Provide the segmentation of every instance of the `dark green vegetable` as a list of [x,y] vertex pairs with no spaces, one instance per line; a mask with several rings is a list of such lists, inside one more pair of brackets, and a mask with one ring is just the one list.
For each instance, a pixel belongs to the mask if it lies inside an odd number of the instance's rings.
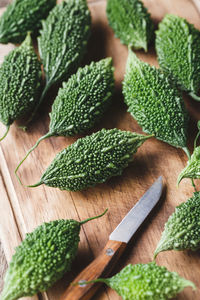
[[194,179],[200,179],[200,147],[197,147],[197,142],[200,135],[200,121],[197,122],[198,132],[194,142],[194,150],[192,155],[188,157],[189,159],[187,163],[187,165],[179,175],[177,182],[177,185],[179,185],[183,178],[190,178],[195,191],[197,191],[197,189],[194,182]]
[[140,0],[107,0],[107,15],[109,23],[115,33],[116,37],[120,38],[121,42],[124,44],[132,46],[136,49],[140,49],[142,48],[147,52],[147,47],[153,36],[154,26],[149,14],[143,4]]
[[200,192],[195,192],[191,198],[177,207],[176,207],[175,211],[169,218],[166,224],[165,223],[165,228],[162,234],[161,239],[154,254],[155,258],[161,251],[174,250],[184,250],[189,249],[194,251],[200,248]]
[[87,47],[87,42],[89,38],[91,29],[91,16],[87,5],[86,0],[65,0],[60,4],[55,6],[55,7],[50,13],[47,19],[42,22],[42,26],[41,35],[38,39],[40,57],[42,61],[46,78],[46,84],[43,93],[37,106],[36,106],[32,116],[33,117],[40,104],[51,86],[56,83],[68,79],[71,74],[74,73],[79,66]]
[[27,296],[32,296],[39,292],[45,291],[64,275],[71,268],[71,264],[76,255],[80,238],[79,237],[80,229],[82,225],[89,221],[103,216],[108,211],[106,210],[103,214],[80,222],[73,220],[58,220],[45,223],[38,227],[31,233],[27,234],[25,238],[20,245],[16,248],[8,269],[4,279],[5,282],[3,291],[1,296],[1,300],[13,300]]
[[[190,286],[195,290],[195,284],[179,276],[176,272],[170,272],[164,267],[159,266],[152,262],[151,263],[145,264],[128,265],[120,272],[114,276],[106,279],[101,278],[87,283],[98,282],[102,282],[106,284],[113,289],[125,300],[161,300],[170,299],[174,297],[186,287]],[[83,284],[88,284],[84,282]],[[81,285],[81,283],[78,284]]]
[[110,104],[114,86],[114,79],[112,63],[112,58],[107,58],[97,62],[92,62],[90,65],[83,68],[79,68],[77,73],[71,76],[67,83],[63,83],[63,87],[59,89],[58,95],[53,104],[51,113],[50,114],[50,126],[48,133],[40,138],[37,142],[29,151],[23,160],[21,161],[16,170],[17,171],[19,167],[28,156],[38,145],[41,141],[51,136],[71,136],[82,133],[93,127],[96,122],[99,121]]
[[187,165],[180,174],[178,178],[178,185],[182,180],[182,179],[186,178],[195,179],[200,179],[200,146],[195,148],[193,153],[188,161]]
[[16,48],[8,54],[5,58],[3,63],[0,68],[0,120],[7,128],[7,133],[10,125],[16,120],[27,114],[35,105],[39,97],[41,81],[41,66],[38,60],[33,48],[31,38],[29,33],[26,39],[20,47]]
[[176,147],[184,148],[189,157],[189,152],[186,145],[187,139],[188,115],[184,105],[184,102],[178,90],[172,84],[169,78],[164,75],[160,70],[139,60],[135,54],[129,49],[129,55],[127,63],[125,78],[123,84],[123,93],[125,97],[125,101],[128,106],[128,110],[137,121],[142,128],[144,132],[154,134],[156,138],[168,143]]
[[105,130],[107,129],[103,129],[91,135],[77,140],[76,142],[65,149],[58,154],[42,176],[38,183],[28,187],[35,187],[44,184],[53,187],[57,187],[63,190],[67,190],[74,191],[81,190],[99,183],[105,182],[108,179],[113,176],[121,175],[124,168],[128,166],[128,163],[133,160],[133,155],[144,142],[152,136],[146,136],[126,131],[121,131],[117,129]]
[[28,31],[32,32],[36,35],[41,27],[41,20],[46,18],[48,16],[49,12],[56,4],[56,0],[13,0],[11,4],[9,4],[6,10],[0,19],[0,43],[20,43],[24,40],[26,36]]
[[200,97],[197,96],[200,90],[200,31],[196,29],[193,25],[189,23],[184,19],[180,17],[173,15],[166,15],[162,21],[159,25],[159,29],[156,33],[156,49],[158,56],[159,63],[162,69],[172,77],[174,81],[176,81],[181,88],[189,93],[196,100],[200,101]]

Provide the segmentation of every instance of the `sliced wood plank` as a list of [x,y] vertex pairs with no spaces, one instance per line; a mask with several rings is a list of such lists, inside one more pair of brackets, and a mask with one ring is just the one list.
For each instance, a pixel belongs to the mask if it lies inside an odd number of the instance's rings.
[[3,248],[0,240],[0,292],[1,294],[3,287],[3,283],[4,285],[3,281],[7,267],[7,263]]

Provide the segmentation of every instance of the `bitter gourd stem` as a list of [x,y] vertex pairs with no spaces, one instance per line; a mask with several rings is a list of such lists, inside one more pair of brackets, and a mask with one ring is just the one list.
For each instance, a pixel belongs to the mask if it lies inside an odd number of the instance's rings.
[[41,141],[50,137],[54,135],[53,133],[49,132],[47,134],[38,139],[38,140],[34,146],[30,149],[26,155],[21,161],[18,165],[16,169],[15,170],[15,174],[17,178],[20,183],[20,184],[24,186],[24,185],[17,174],[17,172],[22,163],[23,163],[32,151],[38,146]]
[[194,100],[199,101],[200,101],[200,96],[198,96],[192,92],[189,93],[189,94]]
[[32,188],[37,187],[43,184],[42,180],[41,182],[40,180],[39,182],[33,185],[28,185],[24,187],[27,187]]
[[80,222],[80,225],[82,225],[90,221],[101,217],[107,213],[108,209],[106,209],[102,214],[91,218],[89,218],[85,220]]
[[49,81],[47,82],[46,82],[45,86],[41,95],[38,102],[35,107],[33,112],[30,117],[26,123],[26,126],[32,121],[39,107],[46,95],[50,87],[52,86],[53,82]]
[[194,141],[194,150],[196,147],[197,141],[200,135],[200,131],[199,131]]
[[10,127],[11,126],[7,126],[7,128],[5,134],[4,133],[3,137],[0,138],[0,141],[2,141],[7,135],[9,131]]

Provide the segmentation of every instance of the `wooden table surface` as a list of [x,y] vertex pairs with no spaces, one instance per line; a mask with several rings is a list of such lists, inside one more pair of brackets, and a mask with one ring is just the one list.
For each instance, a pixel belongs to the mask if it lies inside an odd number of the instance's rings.
[[[3,249],[1,242],[1,239],[0,241],[0,293],[1,293],[3,286],[3,280],[5,272],[7,268],[7,263],[5,255]],[[1,0],[0,4],[0,8],[4,7],[11,1],[5,0]]]
[[[47,113],[50,108],[47,104],[42,107],[39,118],[26,134],[13,125],[9,134],[1,144],[0,151],[0,187],[1,193],[0,204],[4,209],[0,219],[0,235],[7,260],[11,258],[14,248],[24,236],[26,232],[30,231],[42,222],[58,218],[66,218],[83,219],[101,213],[105,208],[109,207],[109,213],[103,218],[86,224],[81,232],[81,241],[77,258],[73,264],[71,274],[67,274],[63,280],[59,282],[43,296],[43,299],[56,300],[73,277],[95,257],[99,254],[105,244],[109,234],[158,176],[163,174],[166,187],[161,203],[130,244],[115,271],[115,272],[128,263],[145,263],[151,260],[153,252],[159,240],[164,224],[176,206],[192,195],[193,190],[189,181],[185,180],[178,190],[176,186],[176,180],[179,173],[185,165],[187,158],[182,151],[154,139],[148,141],[139,149],[134,162],[120,177],[113,178],[107,183],[86,191],[74,193],[69,193],[46,187],[40,187],[34,190],[25,189],[19,185],[13,173],[17,163],[40,136],[47,131],[49,119]],[[107,128],[116,127],[127,130],[136,131],[141,133],[141,129],[126,111],[121,94],[121,82],[123,78],[127,53],[127,48],[120,44],[119,40],[115,38],[107,23],[105,16],[105,10],[106,2],[102,0],[89,1],[94,23],[92,36],[89,46],[89,55],[84,62],[87,63],[92,59],[98,60],[106,56],[112,56],[114,60],[116,84],[115,104],[106,115],[102,125],[96,128],[106,127]],[[200,252],[193,253],[189,252],[171,252],[159,254],[158,263],[167,267],[195,282],[199,289],[194,293],[188,288],[178,296],[178,300],[195,300],[200,299],[199,284],[200,272],[199,268]],[[25,163],[21,169],[20,174],[26,183],[35,183],[57,152],[77,139],[59,137],[44,141]],[[200,29],[200,0],[144,0],[145,4],[149,9],[156,24],[168,12],[180,15],[186,18]],[[191,148],[196,133],[195,124],[196,120],[200,119],[200,105],[185,96],[187,106],[192,117],[190,124],[189,147]],[[108,288],[100,291],[94,299],[103,300],[117,300],[121,298]],[[140,58],[152,64],[157,65],[155,53],[152,47],[147,55],[140,51],[136,51]],[[7,264],[0,243],[0,290],[2,286],[2,280]],[[0,45],[0,63],[4,56],[14,46],[10,45],[4,46]],[[6,4],[7,0],[0,0],[0,8]],[[1,133],[4,128],[0,126]],[[31,299],[38,299],[37,296]]]

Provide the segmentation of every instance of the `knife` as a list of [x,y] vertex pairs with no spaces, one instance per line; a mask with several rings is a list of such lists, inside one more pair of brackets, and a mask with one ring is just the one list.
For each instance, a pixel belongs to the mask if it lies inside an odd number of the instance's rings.
[[[121,222],[109,236],[109,240],[100,255],[79,274],[72,283],[59,300],[86,300],[90,299],[95,293],[101,284],[94,284],[84,285],[84,281],[90,281],[102,277],[108,276],[117,261],[122,254],[125,249],[126,245],[157,203],[161,197],[163,185],[162,182],[162,177],[160,176],[136,204],[128,213]],[[73,285],[73,283],[76,283],[81,281],[81,285]]]

